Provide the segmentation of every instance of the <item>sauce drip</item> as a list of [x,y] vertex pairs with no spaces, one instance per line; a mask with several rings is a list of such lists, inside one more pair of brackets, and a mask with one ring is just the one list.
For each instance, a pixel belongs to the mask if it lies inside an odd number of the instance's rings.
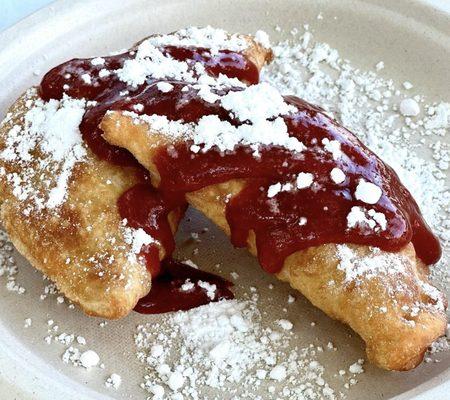
[[[165,197],[148,183],[137,184],[126,191],[120,196],[117,203],[120,216],[127,219],[127,225],[136,229],[142,228],[148,234],[161,243],[164,248],[166,254],[170,256],[175,249],[175,240],[168,219],[169,211],[178,209],[180,213],[184,213],[187,206],[183,197],[181,198],[175,196]],[[157,277],[160,269],[159,263],[158,248],[156,245],[149,245],[141,251],[140,255],[146,259],[146,264],[153,277]],[[153,246],[154,250],[150,250]]]
[[[170,259],[166,259],[161,262],[162,269],[160,274],[157,279],[152,282],[152,287],[149,294],[139,300],[135,310],[140,313],[147,314],[155,314],[164,313],[172,311],[186,310],[217,301],[227,299],[233,299],[234,296],[230,289],[233,284],[226,280],[210,273],[196,269],[186,264]],[[199,282],[205,282],[216,286],[213,296],[208,297],[206,290],[198,285]],[[192,283],[193,287],[183,291],[182,287],[187,280]]]
[[[286,96],[285,100],[296,108],[295,112],[284,117],[290,135],[299,139],[307,148],[300,153],[294,153],[279,147],[261,147],[259,157],[254,157],[250,148],[242,146],[223,154],[213,149],[205,153],[190,151],[191,140],[176,144],[174,149],[160,149],[155,158],[155,163],[161,176],[161,186],[148,197],[142,195],[143,189],[136,189],[137,195],[126,194],[118,201],[122,215],[133,215],[136,226],[140,226],[153,235],[164,235],[170,249],[174,245],[167,229],[161,222],[174,205],[163,199],[183,199],[186,193],[233,179],[245,179],[245,188],[226,205],[226,217],[231,229],[231,238],[234,245],[245,248],[249,230],[255,231],[259,262],[266,271],[274,273],[280,270],[286,257],[298,250],[327,243],[353,243],[378,247],[387,251],[397,251],[412,241],[419,258],[427,264],[435,263],[441,256],[440,244],[425,222],[416,203],[409,192],[401,183],[396,173],[358,140],[353,134],[330,118],[321,109],[293,96]],[[99,71],[87,60],[72,60],[50,71],[41,83],[41,92],[44,98],[60,98],[64,91],[62,83],[68,83],[70,88],[64,92],[74,97],[84,97],[99,102],[86,112],[80,128],[87,143],[99,157],[120,165],[137,165],[130,153],[106,144],[97,125],[107,110],[135,110],[136,104],[143,104],[140,113],[166,115],[169,119],[195,123],[204,115],[217,115],[222,119],[236,125],[242,123],[232,118],[218,103],[208,103],[202,100],[193,88],[184,89],[186,82],[170,82],[174,87],[169,93],[161,93],[156,86],[156,81],[149,81],[135,89],[128,87],[113,74],[102,80],[93,79],[94,84],[87,86],[80,81],[79,76],[87,71],[95,77]],[[255,66],[238,53],[223,51],[212,57],[206,49],[176,48],[165,48],[175,59],[200,60],[211,74],[222,72],[251,84],[258,82],[258,72]],[[347,217],[354,205],[386,215],[387,225],[386,230],[347,229]],[[275,198],[268,198],[267,191],[270,185],[280,182],[293,182],[300,172],[314,174],[314,184],[309,188],[279,193]],[[353,197],[360,178],[379,186],[384,194],[375,205],[367,205]],[[336,159],[322,145],[324,139],[339,141],[343,155]],[[131,56],[130,52],[106,59],[107,68],[118,68]],[[329,178],[332,168],[340,168],[345,174],[345,181],[337,185]],[[147,212],[137,212],[135,207],[143,207]],[[162,218],[147,218],[155,213]],[[121,92],[125,90],[129,92],[125,97]],[[151,196],[161,196],[158,201]],[[243,90],[237,87],[228,90]]]

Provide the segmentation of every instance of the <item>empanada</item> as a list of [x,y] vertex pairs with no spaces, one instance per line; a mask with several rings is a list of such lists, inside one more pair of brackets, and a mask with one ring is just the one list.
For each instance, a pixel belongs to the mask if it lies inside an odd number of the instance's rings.
[[[191,100],[174,91],[172,102],[183,104],[182,111],[153,107],[159,100],[153,99],[147,109],[148,115],[117,111],[107,112],[101,124],[105,139],[112,144],[126,148],[150,171],[153,184],[163,193],[183,193],[190,204],[200,210],[229,234],[235,245],[248,247],[258,258],[263,267],[302,292],[310,301],[332,317],[350,325],[366,341],[368,358],[382,368],[393,370],[408,370],[419,364],[428,346],[446,330],[445,296],[428,282],[426,265],[435,262],[441,256],[439,243],[422,218],[417,205],[396,174],[369,150],[351,133],[326,116],[319,108],[293,97],[283,97],[273,88],[263,83],[243,89],[231,88],[216,99],[212,113],[210,104],[205,105],[203,114],[187,122],[184,112]],[[168,116],[170,122],[162,123],[160,114]]]

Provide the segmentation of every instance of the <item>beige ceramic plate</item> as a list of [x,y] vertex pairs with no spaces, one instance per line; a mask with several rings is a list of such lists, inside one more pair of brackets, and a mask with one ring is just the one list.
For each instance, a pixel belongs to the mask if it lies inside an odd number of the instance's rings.
[[[397,78],[397,83],[407,79],[415,82],[415,87],[431,101],[435,99],[448,99],[450,54],[450,12],[447,0],[442,0],[440,11],[429,4],[408,0],[370,0],[362,1],[340,0],[176,0],[172,1],[134,0],[93,0],[75,1],[59,1],[42,10],[0,35],[0,114],[26,88],[38,82],[42,73],[62,61],[77,56],[91,56],[126,47],[147,35],[156,32],[169,32],[188,25],[211,25],[239,32],[255,32],[258,28],[270,31],[274,40],[273,27],[278,24],[286,30],[309,23],[317,39],[329,43],[360,68],[369,68],[384,59],[386,76]],[[79,312],[57,304],[54,300],[38,301],[44,286],[41,275],[35,271],[19,256],[20,271],[18,279],[28,290],[23,296],[7,293],[2,282],[0,293],[0,399],[145,399],[145,394],[138,386],[145,371],[136,359],[132,336],[137,324],[157,318],[133,314],[123,320],[109,323],[107,328],[99,328],[99,320],[86,317]],[[358,384],[349,393],[349,399],[412,399],[449,399],[450,393],[450,354],[442,354],[440,363],[424,365],[409,373],[387,373],[368,365]],[[303,299],[299,299],[290,310],[289,318],[295,321],[303,345],[316,341],[325,342],[331,339],[340,350],[325,361],[327,369],[334,372],[364,355],[361,342],[349,329],[329,319]],[[273,279],[260,273],[255,261],[243,251],[233,250],[222,234],[210,225],[210,232],[198,246],[201,254],[195,261],[206,269],[218,262],[222,262],[224,272],[239,269],[243,282],[251,282],[261,288],[261,297],[269,296],[267,286]],[[91,373],[63,364],[60,360],[63,347],[46,345],[44,339],[47,318],[53,318],[63,331],[82,333],[98,352],[107,366],[104,372]],[[193,244],[186,240],[190,231],[209,225],[198,215],[193,215],[192,221],[185,222],[179,235],[180,253],[192,258]],[[104,379],[112,372],[120,373],[124,381],[119,392],[104,389]],[[284,285],[274,281],[275,287],[270,294],[274,302],[285,300],[289,289]],[[23,329],[24,318],[33,318],[33,329]],[[315,19],[320,11],[324,17],[323,23]],[[315,330],[309,327],[311,320],[317,323]],[[265,305],[270,313],[270,302]]]

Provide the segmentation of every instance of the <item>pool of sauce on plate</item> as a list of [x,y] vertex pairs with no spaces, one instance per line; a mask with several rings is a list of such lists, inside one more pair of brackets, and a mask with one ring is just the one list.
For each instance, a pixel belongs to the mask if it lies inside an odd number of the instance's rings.
[[[230,290],[232,283],[214,274],[196,269],[189,265],[180,262],[170,258],[166,258],[161,263],[161,271],[157,278],[152,283],[152,287],[149,293],[144,297],[140,299],[135,309],[138,312],[146,314],[158,314],[172,311],[187,310],[203,305],[221,300],[234,298],[233,292]],[[214,294],[209,297],[206,290],[198,285],[199,282],[207,282],[215,287]],[[183,291],[183,285],[190,281],[192,287]]]
[[[254,231],[259,262],[266,271],[274,274],[280,270],[286,257],[299,250],[328,243],[351,243],[378,247],[384,250],[396,252],[412,241],[419,258],[426,264],[434,263],[441,257],[440,243],[426,224],[415,201],[391,168],[385,164],[351,133],[325,114],[323,110],[294,96],[285,96],[286,102],[294,106],[296,111],[283,117],[288,127],[289,135],[298,138],[307,148],[299,153],[273,146],[261,148],[256,158],[249,147],[241,146],[230,152],[221,153],[213,149],[207,152],[194,153],[189,149],[192,143],[188,140],[175,145],[175,151],[164,148],[159,150],[154,161],[162,178],[157,191],[148,182],[148,176],[128,151],[107,144],[98,125],[107,110],[129,110],[137,113],[165,115],[171,120],[181,120],[194,123],[206,115],[216,115],[234,125],[245,123],[234,119],[217,103],[205,103],[186,82],[170,81],[174,88],[166,94],[158,90],[156,81],[149,80],[135,89],[120,81],[115,73],[103,78],[97,77],[100,69],[117,70],[134,54],[128,53],[105,58],[104,66],[93,66],[90,59],[73,59],[51,70],[43,79],[40,89],[43,99],[61,98],[63,93],[76,98],[84,98],[97,102],[86,111],[80,127],[84,140],[98,157],[116,164],[134,167],[142,172],[142,183],[124,193],[118,202],[120,214],[133,227],[140,227],[161,242],[169,255],[174,247],[174,239],[166,218],[170,211],[185,206],[185,193],[234,179],[244,180],[245,188],[226,204],[226,217],[231,229],[231,240],[236,247],[246,247],[249,230]],[[251,84],[257,83],[259,78],[256,66],[242,54],[224,50],[212,56],[207,49],[168,47],[163,50],[178,60],[184,60],[190,63],[201,62],[212,76],[223,73]],[[388,222],[386,230],[347,229],[347,216],[354,205],[384,213]],[[149,298],[155,302],[155,292],[172,288],[170,281],[178,282],[171,260],[166,262],[171,268],[160,268],[157,255],[151,245],[146,249],[149,268],[156,277]],[[270,185],[279,182],[293,182],[299,172],[314,174],[314,184],[309,188],[279,193],[275,198],[268,198],[267,191]],[[353,197],[360,178],[379,186],[384,194],[375,205],[367,205]],[[342,156],[336,159],[322,145],[323,139],[336,140],[341,144]],[[345,173],[345,181],[337,185],[330,178],[330,171],[337,166]],[[144,307],[145,299],[136,309],[141,312],[145,310],[157,310],[158,306]],[[87,72],[92,78],[91,84],[86,84],[80,77]],[[182,308],[186,298],[179,297],[178,310]],[[143,106],[141,110],[135,111],[138,104]]]

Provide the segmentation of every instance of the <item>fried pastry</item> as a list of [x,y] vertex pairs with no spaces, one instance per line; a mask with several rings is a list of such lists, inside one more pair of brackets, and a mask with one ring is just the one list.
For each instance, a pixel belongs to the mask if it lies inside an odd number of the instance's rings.
[[[126,103],[128,96],[145,96],[146,89],[163,94],[173,86],[166,79],[190,79],[200,87],[203,83],[196,78],[199,73],[206,82],[213,75],[224,81],[231,80],[239,74],[240,84],[257,82],[259,70],[271,53],[248,36],[230,35],[221,30],[192,28],[167,35],[154,36],[142,41],[126,53],[114,56],[72,60],[53,69],[45,76],[39,88],[30,89],[14,103],[0,127],[0,184],[1,220],[15,246],[33,266],[47,275],[70,300],[78,304],[87,314],[110,318],[118,318],[128,314],[151,287],[151,276],[159,272],[159,259],[171,254],[174,246],[173,234],[185,208],[184,198],[176,202],[161,197],[149,184],[147,173],[127,151],[107,145],[97,127],[105,111],[114,105]],[[136,71],[136,59],[140,65],[147,63],[147,69]],[[170,204],[170,210],[158,206]]]
[[[117,199],[126,189],[140,181],[134,168],[122,168],[96,158],[89,149],[84,146],[77,130],[84,111],[84,100],[65,99],[46,103],[40,99],[36,89],[31,89],[18,99],[10,110],[6,119],[1,126],[1,220],[15,246],[30,262],[33,266],[47,275],[70,300],[80,305],[87,314],[111,318],[124,316],[150,288],[150,280],[145,267],[138,262],[131,248],[138,232],[123,225],[116,205]],[[142,232],[144,242],[150,239]],[[64,120],[63,127],[58,119]],[[68,124],[68,119],[72,119],[72,124]]]
[[393,171],[360,142],[354,135],[331,119],[321,109],[294,97],[282,97],[275,88],[263,83],[245,88],[229,87],[216,96],[213,104],[206,102],[195,118],[189,118],[190,105],[198,108],[198,98],[186,98],[182,91],[174,90],[161,108],[158,97],[150,100],[144,114],[116,110],[106,113],[101,124],[105,139],[110,143],[127,149],[149,170],[153,184],[165,195],[183,196],[226,232],[236,246],[246,247],[258,257],[262,267],[304,294],[311,302],[332,317],[346,323],[365,340],[368,358],[379,367],[390,370],[410,370],[420,363],[428,346],[446,330],[445,296],[428,281],[426,264],[437,262],[441,253],[439,242],[426,225],[414,200]]

